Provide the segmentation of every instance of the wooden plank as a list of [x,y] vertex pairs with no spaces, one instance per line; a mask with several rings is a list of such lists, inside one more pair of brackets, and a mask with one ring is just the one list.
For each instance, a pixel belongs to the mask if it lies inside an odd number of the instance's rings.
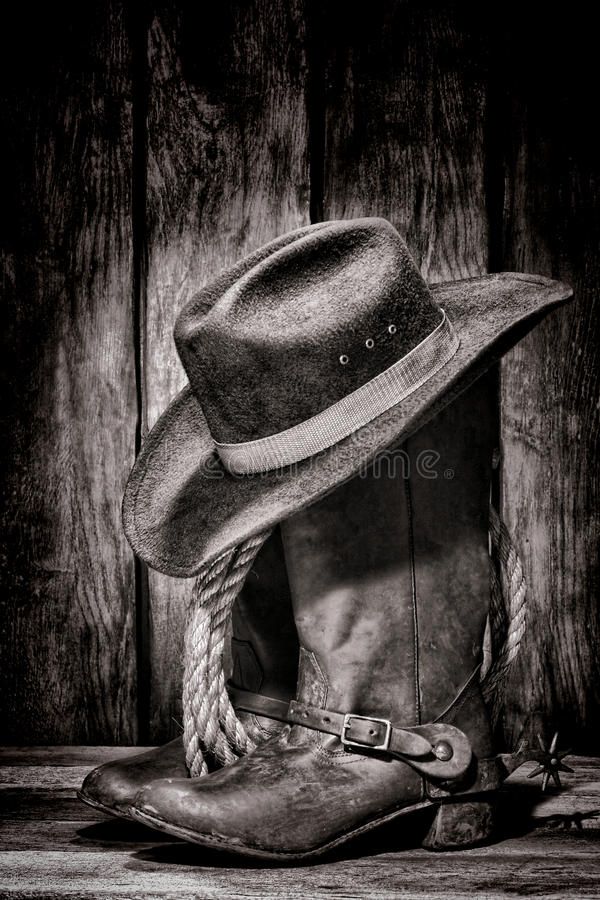
[[523,765],[507,779],[502,788],[501,808],[510,828],[515,826],[515,821],[530,821],[534,827],[553,826],[557,827],[573,825],[581,828],[600,829],[600,767],[597,758],[572,756],[565,759],[566,764],[573,768],[573,773],[560,773],[562,789],[558,791],[553,784],[545,792],[541,792],[541,778],[530,779],[530,775],[537,765],[531,761]]
[[492,113],[498,124],[500,164],[505,172],[504,217],[498,254],[501,267],[559,277],[575,286],[575,302],[553,314],[506,358],[502,367],[502,510],[522,555],[528,585],[529,627],[509,691],[504,729],[510,743],[522,732],[560,729],[563,745],[597,750],[597,723],[600,710],[600,610],[598,604],[598,559],[600,487],[597,453],[599,444],[600,332],[597,304],[600,287],[598,248],[600,241],[600,139],[589,110],[596,106],[596,49],[588,11],[564,17],[555,9],[542,17],[522,15],[521,6],[517,15],[503,8],[502,23],[496,22],[498,39],[495,67],[497,98]]
[[[486,154],[488,137],[486,128],[488,35],[483,21],[474,13],[467,16],[453,5],[435,6],[413,2],[378,2],[346,10],[341,22],[337,3],[329,2],[314,28],[323,34],[315,55],[321,58],[322,77],[325,85],[322,184],[323,196],[322,214],[325,219],[377,215],[389,219],[403,236],[425,279],[432,283],[481,275],[486,271],[489,245]],[[490,405],[497,404],[497,371],[495,367],[485,376]]]
[[[480,275],[486,271],[488,256],[488,230],[486,153],[487,35],[483,21],[474,14],[468,16],[450,4],[446,8],[413,2],[377,2],[345,9],[341,18],[338,4],[330,0],[312,25],[317,33],[315,56],[325,85],[321,216],[325,219],[380,215],[392,222],[404,239],[425,280],[434,283]],[[484,376],[490,404],[497,404],[497,371],[495,367]]]
[[117,0],[76,15],[65,4],[42,9],[27,2],[15,4],[3,19],[1,64],[3,85],[0,227],[3,306],[8,322],[3,329],[3,407],[1,613],[0,727],[3,742],[105,742],[136,739],[135,695],[134,592],[132,558],[120,526],[120,501],[128,471],[133,461],[136,411],[131,307],[132,247],[130,216],[131,166],[130,59],[121,6]]
[[487,266],[487,221],[484,184],[485,44],[476,16],[468,17],[452,7],[441,9],[398,0],[345,8],[342,17],[338,3],[329,2],[314,27],[321,39],[325,88],[323,211],[324,219],[376,215],[388,218],[403,235],[424,276],[433,282],[482,274]]
[[[19,818],[11,819],[3,818],[0,842],[0,853],[10,851],[18,851],[23,854],[33,851],[46,851],[50,848],[53,853],[73,853],[74,848],[80,847],[88,852],[103,853],[110,849],[123,855],[129,855],[170,841],[168,837],[127,820],[97,814],[93,816],[74,816],[68,820],[28,821]],[[80,810],[82,805],[78,800],[77,804]]]
[[34,747],[0,747],[0,767],[24,766],[85,767],[90,769],[112,760],[123,759],[141,753],[152,748],[137,746],[125,747],[103,746],[36,746]]
[[22,766],[14,765],[12,766],[0,766],[0,789],[9,786],[23,786],[29,789],[42,788],[50,790],[54,788],[62,790],[66,788],[77,789],[81,786],[83,780],[90,770],[90,766],[49,766],[39,765],[35,766],[27,765]]
[[[28,790],[6,787],[0,793],[0,821],[12,821],[40,823],[47,822],[57,822],[102,821],[106,819],[104,815],[76,798],[74,788],[47,790]],[[4,836],[4,824],[2,830]]]
[[447,854],[435,854],[419,849],[378,853],[356,859],[352,857],[295,868],[272,866],[218,855],[188,844],[165,844],[128,853],[109,848],[100,853],[86,848],[84,839],[69,852],[44,851],[26,852],[10,851],[0,854],[0,889],[3,897],[89,897],[166,898],[260,898],[273,897],[351,900],[365,897],[387,899],[404,897],[461,898],[474,895],[483,900],[534,895],[557,899],[597,897],[600,875],[599,843],[576,834],[544,833],[506,841],[500,845]]
[[[118,760],[123,760],[143,752],[145,748],[138,747],[132,748],[100,747],[98,748],[55,748],[40,754],[39,748],[33,748],[32,759],[28,760],[25,753],[20,760],[7,754],[7,759],[0,751],[0,788],[11,785],[29,788],[44,788],[49,789],[53,787],[78,789],[88,772],[102,764]],[[81,750],[87,750],[88,754],[82,754]]]
[[[171,338],[176,315],[197,289],[226,266],[277,235],[307,223],[309,201],[303,0],[274,4],[261,0],[241,4],[229,1],[196,9],[194,4],[155,3],[148,41],[149,90],[148,101],[147,255],[144,377],[145,419],[149,428],[186,381]],[[160,742],[175,734],[180,720],[182,630],[191,584],[149,573],[151,682],[149,739]]]

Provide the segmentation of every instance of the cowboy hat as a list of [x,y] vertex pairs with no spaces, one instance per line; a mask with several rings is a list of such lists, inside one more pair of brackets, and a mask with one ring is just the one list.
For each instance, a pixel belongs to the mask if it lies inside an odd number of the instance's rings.
[[387,221],[377,218],[317,223],[278,238],[230,268],[196,294],[178,317],[174,340],[190,382],[163,414],[150,433],[129,477],[123,504],[124,529],[133,548],[151,567],[174,576],[192,576],[225,552],[306,507],[361,471],[378,455],[405,440],[470,385],[552,309],[572,295],[569,286],[540,276],[503,273],[427,286],[398,233]]

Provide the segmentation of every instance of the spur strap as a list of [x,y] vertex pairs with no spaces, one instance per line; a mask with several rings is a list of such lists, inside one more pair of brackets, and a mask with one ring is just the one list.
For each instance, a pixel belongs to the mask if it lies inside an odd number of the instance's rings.
[[429,778],[455,780],[465,774],[471,761],[472,751],[469,740],[463,732],[454,726],[439,722],[415,726],[396,726],[386,719],[349,713],[342,713],[303,704],[295,700],[288,702],[247,691],[228,685],[230,700],[236,709],[284,722],[301,726],[338,737],[346,750],[355,752],[383,754],[403,761]]

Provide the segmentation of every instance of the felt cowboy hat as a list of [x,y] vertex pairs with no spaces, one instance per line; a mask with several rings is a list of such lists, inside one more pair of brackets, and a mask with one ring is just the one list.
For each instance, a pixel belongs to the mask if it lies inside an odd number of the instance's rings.
[[540,276],[504,273],[427,286],[397,231],[387,222],[376,217],[311,225],[276,239],[230,268],[196,294],[178,317],[174,337],[189,383],[163,414],[148,436],[129,478],[123,504],[124,529],[134,550],[153,568],[174,576],[191,576],[220,555],[312,503],[361,471],[377,456],[405,440],[471,384],[552,309],[572,295],[569,286]]

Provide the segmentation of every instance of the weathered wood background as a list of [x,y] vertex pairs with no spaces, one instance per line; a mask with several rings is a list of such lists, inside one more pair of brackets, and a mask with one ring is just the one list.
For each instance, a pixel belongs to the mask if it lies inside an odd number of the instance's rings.
[[175,316],[197,287],[226,265],[273,236],[311,221],[374,214],[387,216],[406,238],[427,279],[437,281],[504,269],[539,272],[572,281],[577,299],[518,346],[503,362],[500,375],[501,505],[521,550],[530,586],[531,624],[501,723],[509,743],[540,718],[557,724],[580,749],[593,749],[600,702],[598,582],[598,321],[596,310],[600,278],[600,142],[594,116],[597,77],[591,13],[571,9],[570,19],[546,6],[542,17],[507,3],[490,13],[470,4],[380,0],[355,6],[334,0],[252,0],[203,5],[184,0],[146,4],[142,13],[119,0],[104,0],[77,14],[58,3],[41,11],[24,1],[4,17],[0,58],[3,84],[0,200],[3,300],[3,517],[0,724],[3,744],[157,742],[169,738],[180,715],[181,638],[184,606],[192,584],[159,576],[135,562],[121,531],[119,508],[125,480],[143,435],[184,382],[171,337]]

